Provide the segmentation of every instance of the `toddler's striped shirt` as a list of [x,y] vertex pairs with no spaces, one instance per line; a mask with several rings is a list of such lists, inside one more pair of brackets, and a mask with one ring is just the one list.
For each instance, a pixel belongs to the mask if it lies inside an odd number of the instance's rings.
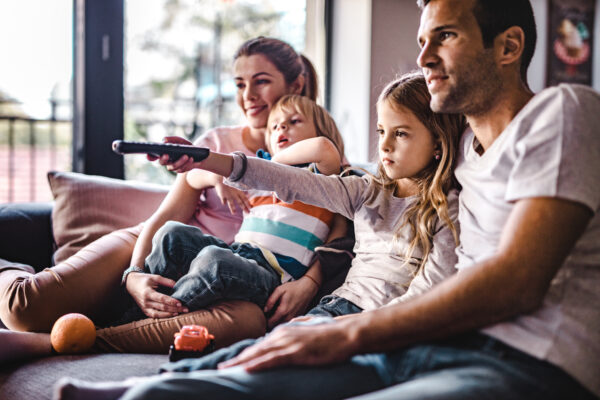
[[[315,247],[322,245],[327,238],[334,214],[328,210],[296,201],[290,204],[277,199],[273,193],[268,191],[250,190],[248,193],[251,206],[250,212],[245,213],[242,225],[238,233],[235,237],[235,242],[249,243],[260,248],[267,260],[281,275],[282,282],[300,278],[307,270],[313,260]],[[310,190],[308,187],[300,190]]]

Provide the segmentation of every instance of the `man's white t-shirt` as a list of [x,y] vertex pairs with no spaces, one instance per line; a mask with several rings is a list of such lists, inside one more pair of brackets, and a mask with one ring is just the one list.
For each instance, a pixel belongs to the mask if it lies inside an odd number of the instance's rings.
[[488,327],[483,332],[521,351],[554,364],[563,369],[595,394],[600,396],[600,213],[600,95],[587,87],[579,85],[561,85],[546,89],[532,98],[487,150],[480,156],[474,149],[479,145],[472,132],[466,133],[462,139],[456,175],[463,188],[459,200],[459,220],[461,229],[457,268],[466,268],[495,254],[503,228],[516,201],[527,198],[540,197],[558,198],[583,204],[593,212],[592,219],[553,280],[540,309],[533,313]]

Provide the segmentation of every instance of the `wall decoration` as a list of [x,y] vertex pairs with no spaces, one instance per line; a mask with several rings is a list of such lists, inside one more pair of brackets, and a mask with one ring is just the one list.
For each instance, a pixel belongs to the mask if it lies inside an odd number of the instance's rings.
[[589,0],[549,0],[548,52],[546,83],[548,87],[564,82],[591,85],[592,81],[592,58],[595,5],[595,1]]

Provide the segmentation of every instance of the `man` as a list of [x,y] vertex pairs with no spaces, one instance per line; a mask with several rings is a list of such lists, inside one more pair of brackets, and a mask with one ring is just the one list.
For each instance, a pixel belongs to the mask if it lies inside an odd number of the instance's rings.
[[[534,97],[526,82],[526,71],[535,46],[535,24],[529,0],[433,0],[420,2],[423,11],[418,36],[421,52],[417,61],[426,76],[434,111],[464,113],[472,129],[463,139],[456,175],[463,187],[460,200],[461,241],[457,274],[415,299],[327,323],[304,326],[282,326],[252,346],[241,343],[228,352],[240,355],[220,365],[220,371],[201,371],[158,379],[127,391],[125,399],[201,396],[212,399],[274,398],[325,399],[342,398],[379,390],[360,399],[464,399],[497,398],[592,399],[600,395],[600,242],[599,134],[595,131],[600,124],[600,95],[586,88],[571,86],[547,89]],[[230,357],[219,351],[208,364]]]

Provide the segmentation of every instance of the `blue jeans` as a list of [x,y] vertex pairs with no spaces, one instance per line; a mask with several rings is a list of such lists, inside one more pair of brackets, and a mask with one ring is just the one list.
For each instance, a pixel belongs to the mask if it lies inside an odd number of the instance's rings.
[[237,300],[245,300],[253,302],[263,308],[270,295],[281,282],[279,274],[273,269],[264,257],[260,249],[249,244],[235,243],[229,245],[217,237],[205,234],[198,228],[169,220],[153,237],[153,250],[144,263],[149,273],[161,275],[176,281],[171,296],[179,300],[192,311],[199,309],[222,299]]
[[[397,399],[410,400],[437,399],[441,400],[510,399],[538,399],[553,400],[572,399],[591,400],[596,399],[568,375],[551,364],[538,360],[482,334],[472,333],[458,336],[447,340],[413,346],[402,350],[381,354],[368,354],[355,356],[344,363],[319,367],[287,367],[250,374],[239,368],[185,372],[178,372],[156,376],[126,392],[122,399],[178,399],[209,398],[213,400],[226,399],[342,399],[357,396],[354,400],[386,400]],[[243,341],[198,360],[194,366],[184,360],[165,368],[170,371],[190,371],[189,367],[215,368],[217,363],[232,357],[261,338]]]
[[306,315],[317,316],[317,315],[324,316],[329,316],[333,317],[345,315],[358,313],[362,312],[362,308],[359,307],[345,298],[334,295],[325,295],[315,307],[308,311]]
[[[263,308],[270,295],[281,282],[279,274],[273,269],[264,257],[260,249],[249,244],[235,243],[229,245],[217,237],[205,234],[198,228],[169,220],[164,226],[159,229],[153,238],[152,253],[145,259],[145,272],[160,275],[177,281],[173,289],[162,287],[158,290],[179,300],[192,311],[203,308],[219,300],[243,300],[252,302]],[[132,304],[122,317],[116,324],[119,325],[146,317],[136,303]]]
[[478,333],[471,333],[457,336],[450,339],[429,344],[419,345],[381,355],[379,359],[374,365],[387,388],[376,392],[356,397],[352,400],[387,400],[398,399],[415,400],[419,399],[440,400],[513,399],[537,399],[552,400],[569,399],[590,400],[597,399],[571,377],[556,366],[528,355],[488,336]]

